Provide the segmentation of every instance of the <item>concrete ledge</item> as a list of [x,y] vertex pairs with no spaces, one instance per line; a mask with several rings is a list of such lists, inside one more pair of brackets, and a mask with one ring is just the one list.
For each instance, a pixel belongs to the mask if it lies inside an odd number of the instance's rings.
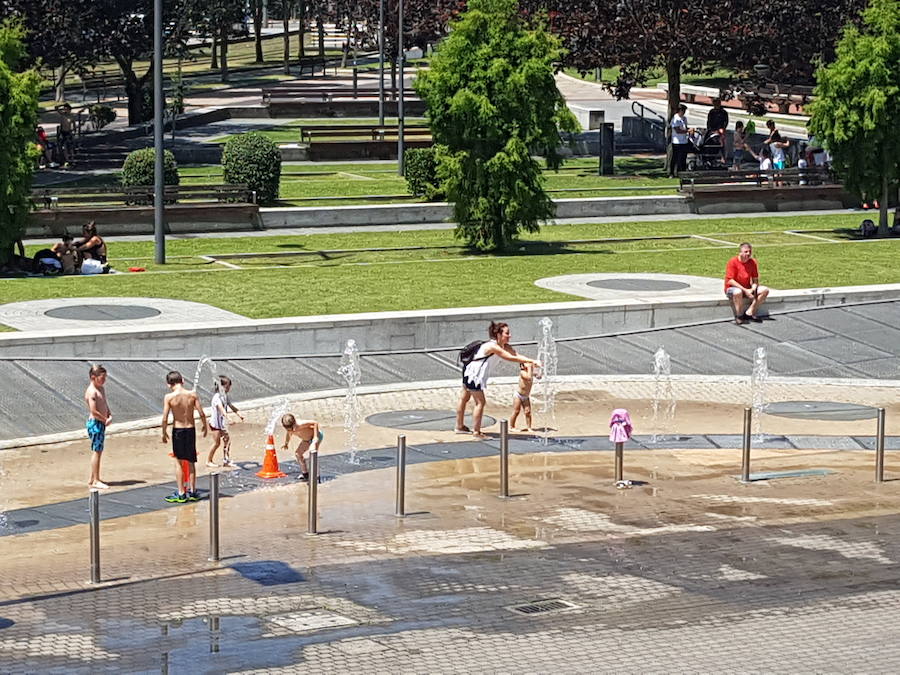
[[[218,322],[171,324],[150,329],[142,327],[98,330],[74,330],[65,335],[51,331],[0,334],[0,351],[5,357],[95,359],[132,358],[139,359],[196,358],[206,354],[218,360],[234,357],[263,357],[340,354],[347,339],[355,339],[363,352],[429,351],[456,348],[484,334],[488,321],[500,319],[510,322],[518,343],[537,341],[539,318],[551,316],[558,339],[636,332],[676,326],[731,320],[731,311],[722,293],[658,300],[586,301],[540,304],[299,317],[224,323]],[[852,304],[900,300],[900,284],[888,285],[773,291],[765,308],[772,314]]]

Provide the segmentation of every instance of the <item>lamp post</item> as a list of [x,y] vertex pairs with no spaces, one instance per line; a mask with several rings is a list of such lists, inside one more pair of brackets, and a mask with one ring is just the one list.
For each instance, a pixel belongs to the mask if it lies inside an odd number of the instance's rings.
[[398,59],[399,81],[398,116],[398,174],[403,177],[404,173],[404,50],[403,43],[404,11],[403,0],[398,0]]
[[155,247],[155,263],[160,264],[165,264],[165,232],[164,187],[163,103],[164,103],[162,66],[163,56],[163,0],[154,0],[154,61],[153,65],[154,107],[154,139],[155,159],[154,182],[154,225]]
[[378,35],[379,55],[379,103],[378,107],[379,115],[379,125],[383,126],[385,124],[384,105],[384,59],[385,55],[384,48],[384,4],[385,0],[379,0],[379,31]]

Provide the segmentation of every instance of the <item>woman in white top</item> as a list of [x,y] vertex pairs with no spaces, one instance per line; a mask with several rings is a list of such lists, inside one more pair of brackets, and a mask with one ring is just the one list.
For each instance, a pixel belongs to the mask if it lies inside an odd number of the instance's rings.
[[[499,359],[520,363],[532,363],[540,367],[539,362],[517,354],[509,345],[510,331],[508,324],[491,322],[489,329],[489,340],[481,344],[473,359],[464,367],[460,400],[458,404],[455,429],[456,433],[472,433],[477,438],[486,438],[481,430],[483,414],[486,401],[484,391],[487,385],[492,365]],[[467,405],[470,399],[475,399],[473,414],[473,429],[471,430],[463,424]]]

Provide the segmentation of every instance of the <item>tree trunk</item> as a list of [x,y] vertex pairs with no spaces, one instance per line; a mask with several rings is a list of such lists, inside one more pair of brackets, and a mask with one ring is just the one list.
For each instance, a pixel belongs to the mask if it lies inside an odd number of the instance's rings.
[[252,8],[254,25],[255,55],[255,63],[264,63],[264,57],[262,43],[262,36],[263,0],[254,0]]
[[143,80],[136,77],[133,71],[130,73],[123,73],[124,77],[128,108],[128,125],[136,125],[145,121],[143,106],[144,91]]
[[55,87],[55,101],[65,101],[65,81],[68,70],[67,66],[63,65],[57,70],[53,70],[56,76]]
[[676,170],[673,159],[673,151],[671,141],[671,126],[669,122],[677,110],[680,103],[681,59],[673,54],[669,54],[666,61],[667,92],[668,114],[666,120],[666,128],[665,132],[667,141],[667,146],[666,167],[668,175],[673,178],[676,174]]
[[[316,18],[318,37],[318,48],[319,58],[323,60],[325,59],[325,36],[324,25],[321,15]],[[323,73],[324,75],[324,68]]]
[[212,41],[211,57],[210,66],[210,70],[219,70],[218,53],[218,41],[217,37],[213,34]]
[[221,67],[220,72],[221,74],[220,81],[226,84],[229,80],[229,74],[227,57],[228,47],[228,36],[229,26],[223,26],[221,29],[220,41],[221,54],[220,63]]
[[298,47],[297,58],[301,65],[301,72],[302,70],[302,61],[305,56],[305,43],[304,45],[306,28],[306,0],[299,0],[298,5]]
[[890,190],[890,183],[888,175],[891,159],[885,151],[884,155],[881,194],[879,202],[879,214],[878,237],[886,237],[889,235],[888,206]]
[[395,58],[391,56],[390,61],[390,79],[391,83],[390,87],[391,95],[392,100],[397,100],[397,77],[398,75],[397,62]]
[[895,191],[896,193],[896,197],[894,217],[893,224],[893,231],[896,233],[900,233],[900,184],[898,184]]
[[291,56],[289,28],[290,15],[287,3],[284,3],[283,8],[283,68],[284,74],[290,75],[290,60]]

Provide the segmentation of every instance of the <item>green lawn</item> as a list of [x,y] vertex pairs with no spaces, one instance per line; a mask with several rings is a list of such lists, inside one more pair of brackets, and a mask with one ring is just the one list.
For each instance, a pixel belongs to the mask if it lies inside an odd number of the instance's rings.
[[[542,302],[570,301],[575,298],[537,287],[532,282],[547,276],[594,272],[658,272],[720,277],[729,258],[743,239],[754,243],[764,282],[778,289],[900,282],[900,270],[896,264],[900,240],[851,241],[850,229],[859,224],[857,215],[819,216],[569,225],[546,227],[539,234],[526,236],[511,250],[499,255],[478,254],[459,246],[451,231],[427,231],[173,240],[166,246],[170,262],[164,269],[152,263],[153,242],[116,242],[111,245],[111,262],[116,269],[138,266],[147,268],[148,273],[85,277],[2,280],[5,301],[54,297],[127,296],[167,297],[209,303],[253,318]],[[296,254],[286,258],[226,259],[242,269],[231,269],[196,257],[202,255],[285,252]],[[785,233],[790,228],[832,239],[833,243]],[[729,242],[723,244],[686,235],[698,235]]]

